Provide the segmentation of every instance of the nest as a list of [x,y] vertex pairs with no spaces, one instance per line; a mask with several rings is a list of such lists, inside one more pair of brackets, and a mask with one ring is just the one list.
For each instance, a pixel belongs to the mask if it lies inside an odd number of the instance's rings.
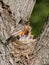
[[28,65],[29,64],[30,65],[30,62],[32,64],[36,58],[36,55],[35,58],[33,56],[35,55],[33,53],[35,49],[35,42],[31,43],[23,43],[19,41],[15,38],[13,39],[11,39],[9,43],[9,45],[11,52],[9,52],[13,55],[12,56],[14,59],[17,65],[18,64],[22,65],[20,64],[25,65],[23,64]]

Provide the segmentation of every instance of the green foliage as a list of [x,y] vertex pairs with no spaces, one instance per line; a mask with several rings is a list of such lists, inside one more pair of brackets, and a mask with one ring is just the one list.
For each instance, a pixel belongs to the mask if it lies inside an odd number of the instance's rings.
[[33,11],[30,19],[30,23],[32,27],[32,32],[35,36],[36,38],[40,33],[46,20],[49,13],[49,0],[37,0],[37,2],[36,3]]

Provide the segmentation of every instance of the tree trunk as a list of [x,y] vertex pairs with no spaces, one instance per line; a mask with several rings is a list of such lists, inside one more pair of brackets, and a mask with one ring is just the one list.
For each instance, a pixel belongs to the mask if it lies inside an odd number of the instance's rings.
[[29,18],[32,12],[33,6],[34,8],[35,0],[19,0],[21,1],[17,0],[16,1],[14,0],[9,0],[11,1],[7,0],[0,0],[0,65],[42,65],[47,63],[48,65],[49,61],[49,18],[46,24],[44,25],[44,29],[40,36],[39,37],[34,43],[34,41],[29,43],[24,43],[26,42],[23,43],[17,40],[17,38],[12,36],[13,31],[16,29],[16,31],[20,29],[21,27],[21,31],[22,30],[24,26],[17,24],[18,21],[19,23],[20,17],[24,20],[30,19]]

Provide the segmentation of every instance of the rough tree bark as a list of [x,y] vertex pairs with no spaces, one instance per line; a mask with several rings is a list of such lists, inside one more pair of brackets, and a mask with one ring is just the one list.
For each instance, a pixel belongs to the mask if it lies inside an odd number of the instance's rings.
[[18,30],[20,26],[21,26],[21,30],[23,26],[22,25],[18,26],[20,25],[17,25],[17,21],[21,20],[20,19],[20,17],[24,19],[25,20],[29,18],[31,14],[33,7],[31,6],[34,6],[35,2],[34,4],[34,0],[15,0],[17,1],[13,0],[8,1],[10,0],[0,0],[0,65],[39,65],[48,64],[49,62],[49,18],[46,24],[45,23],[43,31],[39,37],[35,42],[31,42],[26,44],[26,43],[19,42],[16,38],[17,37],[11,37],[11,35],[14,29],[16,29],[16,32]]

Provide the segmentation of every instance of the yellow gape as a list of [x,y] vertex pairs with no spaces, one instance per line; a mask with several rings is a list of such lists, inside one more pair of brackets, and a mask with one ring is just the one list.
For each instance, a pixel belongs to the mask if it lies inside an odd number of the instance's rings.
[[25,25],[24,28],[24,30],[18,33],[19,36],[26,35],[28,35],[29,31],[29,29],[30,29],[32,28],[28,25]]

